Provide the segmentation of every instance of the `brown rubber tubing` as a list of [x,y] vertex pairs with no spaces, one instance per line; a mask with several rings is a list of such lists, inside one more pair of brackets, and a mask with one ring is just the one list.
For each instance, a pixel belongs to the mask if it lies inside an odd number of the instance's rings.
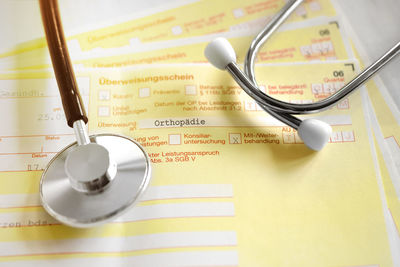
[[48,46],[53,66],[62,101],[63,107],[67,122],[70,127],[73,127],[73,123],[78,120],[83,120],[86,124],[88,120],[78,88],[67,47],[61,22],[57,0],[39,0],[42,20],[44,27]]

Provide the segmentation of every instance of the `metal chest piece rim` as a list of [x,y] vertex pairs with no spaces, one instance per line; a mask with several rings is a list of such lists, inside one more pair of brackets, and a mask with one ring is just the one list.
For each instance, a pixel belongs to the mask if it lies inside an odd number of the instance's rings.
[[110,221],[123,214],[138,201],[145,191],[151,178],[151,170],[150,159],[142,147],[135,141],[127,137],[111,134],[100,134],[90,136],[90,143],[83,146],[73,142],[58,153],[54,157],[48,164],[42,175],[40,182],[40,201],[47,212],[57,220],[66,225],[81,228],[93,227]]

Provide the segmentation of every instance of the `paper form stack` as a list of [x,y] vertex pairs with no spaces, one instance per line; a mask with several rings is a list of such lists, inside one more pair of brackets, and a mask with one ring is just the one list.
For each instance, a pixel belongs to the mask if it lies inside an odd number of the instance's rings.
[[[181,1],[138,14],[68,36],[69,49],[89,117],[89,133],[118,133],[134,138],[146,149],[151,159],[154,172],[151,185],[140,204],[114,222],[92,229],[74,229],[61,225],[46,213],[39,203],[38,186],[42,170],[56,153],[75,139],[73,133],[66,123],[44,38],[18,44],[0,54],[0,108],[4,115],[0,129],[0,265],[9,266],[77,266],[310,266],[396,266],[399,262],[396,240],[400,223],[400,194],[398,162],[400,133],[399,111],[381,81],[376,79],[331,109],[314,116],[332,125],[333,131],[328,146],[316,154],[305,147],[295,131],[267,115],[227,74],[212,67],[203,56],[203,51],[208,42],[219,36],[227,37],[236,50],[239,63],[243,63],[244,56],[253,37],[284,4],[283,0]],[[256,72],[260,89],[272,96],[292,103],[308,103],[317,101],[335,92],[359,72],[363,65],[359,58],[360,46],[348,37],[348,23],[338,16],[340,8],[328,0],[311,0],[305,2],[267,43],[259,53]],[[388,217],[390,213],[395,224]]]

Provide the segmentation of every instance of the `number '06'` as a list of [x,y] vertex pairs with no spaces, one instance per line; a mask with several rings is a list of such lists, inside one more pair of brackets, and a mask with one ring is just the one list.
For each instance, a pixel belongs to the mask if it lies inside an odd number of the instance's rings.
[[343,77],[344,76],[344,72],[342,71],[333,71],[333,76],[336,77]]

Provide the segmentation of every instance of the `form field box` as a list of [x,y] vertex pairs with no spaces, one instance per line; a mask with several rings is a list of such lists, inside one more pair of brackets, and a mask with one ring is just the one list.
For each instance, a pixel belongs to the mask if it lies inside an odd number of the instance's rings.
[[342,134],[339,130],[339,132],[332,132],[330,139],[332,143],[338,143],[343,142]]
[[312,53],[315,55],[321,55],[322,53],[322,49],[323,51],[321,43],[313,43],[311,46]]
[[197,95],[197,89],[196,85],[185,85],[185,94],[188,95]]
[[110,100],[110,91],[108,90],[100,90],[98,93],[98,99],[101,101],[106,101]]
[[350,108],[349,101],[347,98],[343,100],[337,104],[338,109],[348,109]]
[[318,95],[323,93],[323,85],[318,83],[319,84],[312,84],[311,86],[312,92],[314,95]]
[[324,94],[332,94],[336,92],[335,85],[334,83],[324,83],[323,86],[323,90]]
[[241,138],[241,134],[239,133],[229,133],[229,143],[232,144],[241,144],[242,142]]
[[291,132],[284,132],[283,135],[283,143],[286,144],[294,144],[296,143],[295,134]]
[[354,142],[355,140],[354,133],[351,131],[343,131],[342,134],[343,142]]
[[240,8],[235,9],[233,10],[233,14],[235,18],[240,18],[244,16],[244,10]]
[[168,137],[169,143],[169,145],[180,145],[181,143],[181,135],[179,134],[169,134],[169,139]]
[[309,3],[309,6],[312,11],[317,11],[321,10],[321,6],[317,1],[313,1]]
[[139,88],[139,97],[141,98],[145,98],[150,96],[150,88]]
[[304,57],[305,56],[310,56],[312,53],[311,46],[307,45],[306,46],[302,46],[301,45],[300,50]]
[[174,35],[179,35],[183,33],[183,31],[181,27],[181,26],[178,25],[173,27],[172,28],[171,30]]
[[325,41],[327,42],[322,42],[322,48],[325,53],[328,53],[333,52],[334,48],[333,50],[333,45],[331,41]]
[[257,107],[256,106],[256,102],[251,100],[249,101],[246,100],[244,103],[245,111],[256,111]]
[[98,116],[101,117],[106,117],[110,116],[110,107],[108,106],[99,106],[98,109]]

